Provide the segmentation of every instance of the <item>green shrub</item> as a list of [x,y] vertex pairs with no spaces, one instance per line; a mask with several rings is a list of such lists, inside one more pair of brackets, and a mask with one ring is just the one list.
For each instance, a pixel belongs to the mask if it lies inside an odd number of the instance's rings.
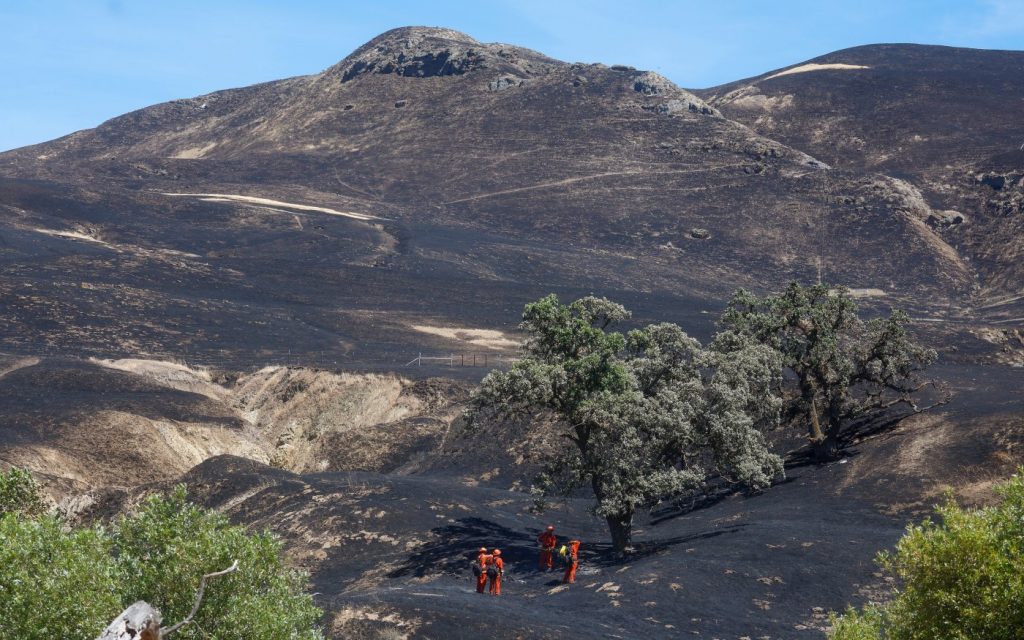
[[12,466],[7,472],[0,472],[0,516],[9,513],[17,513],[29,516],[36,516],[44,512],[45,508],[37,482],[29,472]]
[[166,626],[182,621],[191,610],[202,574],[223,570],[238,560],[237,572],[209,581],[196,619],[177,632],[174,638],[216,640],[319,640],[322,636],[315,624],[321,613],[305,592],[305,575],[283,566],[280,543],[268,533],[250,535],[243,527],[230,524],[224,516],[189,503],[183,486],[166,495],[148,498],[136,514],[121,518],[110,530],[100,527],[69,529],[52,515],[34,519],[12,512],[0,518],[0,640],[93,640],[129,604],[143,599],[161,611]]
[[[889,640],[1018,640],[1024,636],[1024,468],[999,488],[1001,503],[986,509],[966,510],[958,506],[950,496],[937,510],[939,521],[928,519],[919,525],[909,527],[893,553],[880,553],[878,561],[882,567],[897,578],[901,586],[890,603],[879,611],[848,615],[839,620],[831,637],[835,640],[882,638]],[[875,620],[875,635],[856,635],[858,629],[872,629],[864,621]]]
[[168,495],[150,497],[136,515],[124,518],[115,525],[112,536],[119,571],[126,576],[132,590],[125,594],[125,604],[141,599],[159,609],[168,625],[184,619],[190,610],[202,575],[227,568],[236,560],[240,564],[237,572],[210,581],[194,624],[184,627],[174,635],[181,640],[195,638],[232,640],[313,639],[321,637],[314,624],[322,612],[313,605],[311,596],[304,593],[305,575],[282,566],[280,543],[268,533],[251,535],[243,527],[231,525],[224,516],[188,503],[184,487],[180,486]]
[[110,541],[102,529],[96,528],[66,531],[59,520],[50,516],[34,519],[11,513],[0,517],[0,640],[50,640],[57,638],[93,640],[122,609],[117,574],[110,550]]
[[883,629],[884,614],[878,607],[867,607],[861,612],[849,607],[842,616],[830,615],[830,623],[833,628],[828,637],[834,640],[877,640],[885,637]]

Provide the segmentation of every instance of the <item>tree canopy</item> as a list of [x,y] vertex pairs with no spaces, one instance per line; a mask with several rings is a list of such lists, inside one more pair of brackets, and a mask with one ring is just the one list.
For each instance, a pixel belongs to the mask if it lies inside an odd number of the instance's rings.
[[782,475],[782,460],[770,451],[761,430],[777,423],[781,404],[776,392],[781,364],[778,354],[768,346],[752,343],[736,333],[708,350],[673,323],[653,324],[624,334],[611,329],[631,316],[625,308],[604,298],[586,297],[565,306],[553,294],[525,306],[521,327],[527,334],[522,357],[508,370],[489,373],[474,396],[470,416],[475,420],[485,416],[552,415],[565,445],[550,454],[532,488],[540,503],[553,496],[563,496],[588,485],[595,496],[593,511],[607,521],[615,549],[623,551],[630,545],[633,518],[637,509],[700,487],[712,473],[755,489],[763,488]]
[[724,330],[778,350],[784,366],[794,374],[796,392],[787,404],[785,417],[805,428],[819,458],[833,458],[841,444],[842,431],[853,419],[900,404],[919,410],[915,394],[931,383],[920,380],[917,375],[935,361],[937,353],[914,342],[907,333],[910,317],[898,309],[887,316],[864,321],[858,316],[856,304],[846,289],[820,284],[805,287],[793,282],[782,293],[760,297],[744,290],[737,291],[721,318]]

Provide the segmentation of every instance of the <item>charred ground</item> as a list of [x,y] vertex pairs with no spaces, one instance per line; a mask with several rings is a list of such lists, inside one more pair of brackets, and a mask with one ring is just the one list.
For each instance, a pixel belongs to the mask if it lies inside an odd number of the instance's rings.
[[[989,305],[1019,296],[1014,237],[1021,217],[1017,210],[993,219],[975,208],[1016,207],[1020,186],[1012,154],[983,170],[1008,175],[998,193],[964,173],[937,185],[894,166],[840,161],[828,138],[815,146],[795,134],[775,140],[776,130],[759,123],[711,90],[710,103],[650,72],[619,66],[567,64],[509,45],[486,45],[447,30],[403,29],[382,35],[323,73],[156,105],[56,141],[0,155],[4,313],[14,326],[2,337],[9,350],[57,349],[60,353],[181,355],[257,366],[272,360],[310,363],[312,357],[367,367],[396,365],[430,344],[410,324],[508,329],[524,302],[554,290],[567,296],[596,291],[630,304],[644,318],[673,318],[708,331],[700,312],[715,312],[734,287],[771,288],[792,279],[841,282],[887,304],[901,304],[955,326],[987,322]],[[861,98],[865,86],[890,87],[891,77],[871,69],[794,74],[758,84],[804,83],[813,96],[831,90],[837,111],[859,109],[870,128],[877,112],[911,123],[929,120],[910,108],[885,109]],[[1012,76],[1018,53],[974,52],[993,60],[984,78]],[[868,50],[909,75],[917,63],[885,48]],[[957,157],[994,159],[991,135]],[[880,128],[875,147],[891,139],[890,156],[901,156],[902,134]],[[951,230],[935,224],[956,203],[967,221]],[[932,126],[959,127],[942,97]],[[1017,104],[1014,85],[1004,83],[1002,93],[983,104]],[[1012,121],[1003,110],[982,116],[975,105],[974,120]],[[793,128],[817,126],[794,106]],[[950,150],[923,146],[935,166]],[[960,52],[937,50],[928,60],[958,59]],[[793,100],[814,110],[814,98]],[[943,184],[950,198],[933,198]],[[968,72],[953,64],[952,79]]]

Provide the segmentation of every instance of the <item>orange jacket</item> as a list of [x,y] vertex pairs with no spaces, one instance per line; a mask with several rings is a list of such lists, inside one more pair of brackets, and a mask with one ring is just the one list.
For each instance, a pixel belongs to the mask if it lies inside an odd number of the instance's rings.
[[569,553],[571,557],[574,561],[578,560],[578,551],[581,544],[579,540],[572,540],[569,544]]
[[489,554],[479,553],[477,560],[481,569],[485,570],[487,566],[490,562],[493,557]]
[[554,549],[557,543],[557,538],[554,533],[545,531],[539,535],[537,539],[543,549],[548,550]]
[[504,566],[503,559],[499,556],[488,556],[489,560],[493,564],[497,567],[498,575],[502,575]]

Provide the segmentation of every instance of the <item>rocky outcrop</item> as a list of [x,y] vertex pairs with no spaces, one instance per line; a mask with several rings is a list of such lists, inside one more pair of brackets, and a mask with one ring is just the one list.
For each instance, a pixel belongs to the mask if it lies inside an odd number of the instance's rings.
[[709,115],[720,116],[719,112],[697,96],[680,88],[666,78],[654,72],[639,72],[630,68],[635,75],[632,80],[632,86],[633,90],[646,96],[666,98],[663,102],[653,105],[645,105],[643,108],[666,114],[674,114],[682,112],[689,112]]
[[525,79],[512,76],[499,76],[488,83],[488,89],[491,91],[503,91],[507,89],[521,86],[528,81]]
[[340,74],[343,84],[366,74],[392,74],[404,77],[424,78],[462,75],[479,68],[489,68],[501,70],[516,70],[526,75],[551,66],[554,61],[534,52],[516,47],[481,43],[463,33],[448,29],[417,27],[408,27],[389,31],[372,40],[349,56],[335,68],[334,73]]

